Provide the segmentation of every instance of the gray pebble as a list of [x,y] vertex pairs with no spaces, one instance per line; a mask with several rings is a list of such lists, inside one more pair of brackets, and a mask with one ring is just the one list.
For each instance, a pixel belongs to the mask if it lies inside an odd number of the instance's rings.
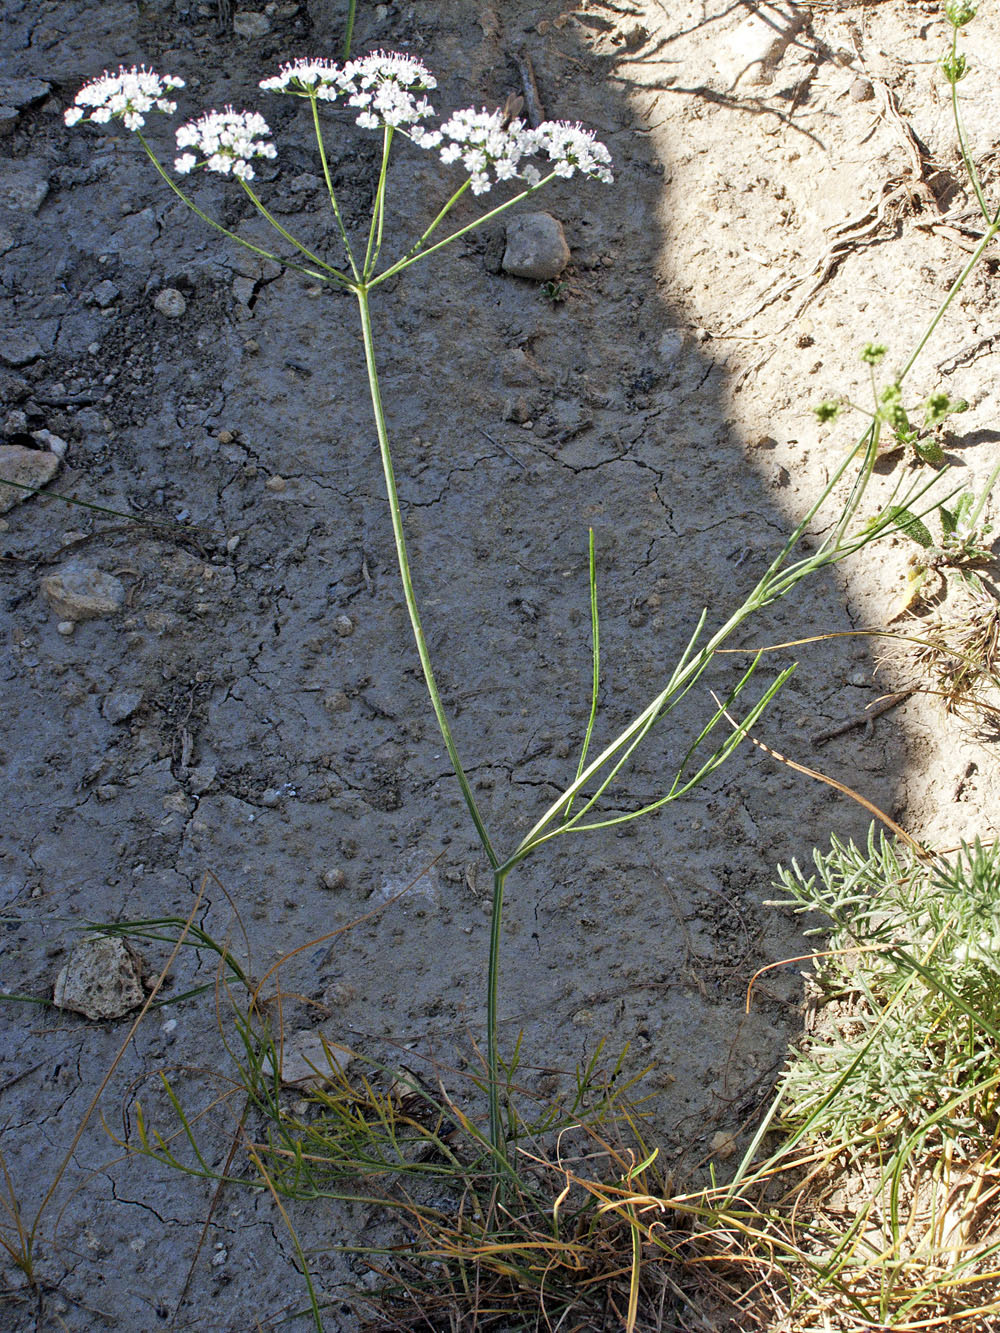
[[96,284],[93,290],[93,295],[97,305],[103,309],[113,304],[120,294],[120,289],[111,281],[106,279]]
[[156,310],[167,318],[178,318],[185,313],[187,306],[187,301],[181,292],[174,288],[164,288],[156,296],[153,303]]
[[48,179],[42,174],[42,168],[36,161],[6,161],[3,174],[0,178],[0,203],[19,212],[36,213],[49,192]]
[[39,358],[43,352],[42,346],[33,332],[29,330],[20,330],[11,328],[0,335],[0,360],[13,368],[29,364]]
[[245,38],[257,38],[268,34],[271,30],[271,23],[269,17],[264,13],[252,11],[245,11],[233,15],[233,29],[237,36]]
[[506,233],[507,244],[502,263],[503,269],[511,275],[539,281],[547,281],[557,278],[570,260],[570,251],[560,222],[547,212],[533,212],[516,217],[508,223]]
[[209,790],[215,781],[217,774],[217,769],[214,765],[204,764],[197,767],[191,771],[189,783],[191,791],[197,795],[203,794]]
[[337,868],[326,871],[322,876],[322,885],[329,890],[338,890],[346,887],[346,873],[341,869]]
[[126,689],[110,691],[104,698],[101,711],[105,719],[112,724],[120,723],[130,717],[142,703],[142,691],[138,689]]
[[353,634],[355,627],[354,621],[344,613],[336,617],[334,621],[334,627],[336,632],[339,637],[348,637]]

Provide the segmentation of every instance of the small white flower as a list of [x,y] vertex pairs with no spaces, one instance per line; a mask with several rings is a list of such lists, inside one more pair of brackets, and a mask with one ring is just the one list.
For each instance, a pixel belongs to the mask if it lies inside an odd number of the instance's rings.
[[184,80],[169,75],[163,76],[143,66],[129,69],[120,66],[118,73],[113,75],[105,71],[102,76],[84,85],[75,96],[74,103],[64,114],[64,122],[71,127],[84,118],[100,125],[118,117],[131,132],[143,127],[146,113],[155,109],[171,115],[176,109],[176,104],[164,95],[169,92],[185,86]]
[[[258,158],[275,158],[275,146],[266,138],[271,132],[263,117],[254,112],[237,111],[227,106],[223,112],[209,111],[197,120],[181,126],[176,133],[177,148],[194,148],[199,151],[206,169],[225,175],[232,174],[243,180],[254,179],[252,160]],[[183,175],[199,164],[194,154],[186,153],[175,159],[175,168]]]
[[553,165],[552,170],[561,177],[570,177],[577,171],[606,183],[613,183],[610,152],[604,144],[596,140],[593,132],[579,125],[566,122],[550,121],[540,125],[531,132],[534,151],[545,154]]

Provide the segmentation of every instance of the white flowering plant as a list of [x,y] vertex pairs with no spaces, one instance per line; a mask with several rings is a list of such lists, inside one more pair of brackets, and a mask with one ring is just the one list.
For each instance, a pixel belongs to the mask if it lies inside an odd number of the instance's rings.
[[[499,1095],[498,984],[504,888],[511,871],[545,844],[563,836],[623,824],[657,810],[691,791],[731,755],[795,668],[781,670],[736,723],[728,712],[745,691],[760,658],[757,654],[721,703],[717,701],[669,784],[656,799],[634,810],[601,812],[599,804],[653,728],[667,718],[703,675],[723,645],[750,616],[790,592],[802,579],[860,549],[894,527],[890,507],[878,519],[856,527],[853,523],[878,451],[877,421],[856,443],[744,601],[715,630],[707,631],[707,610],[658,694],[592,759],[589,752],[597,714],[600,665],[594,545],[590,536],[589,582],[593,640],[591,711],[573,776],[514,848],[503,853],[494,846],[460,756],[436,681],[414,591],[379,380],[370,309],[371,294],[381,284],[508,211],[554,181],[580,175],[608,185],[614,182],[610,151],[586,127],[558,120],[531,125],[503,113],[472,107],[455,111],[437,126],[429,97],[437,83],[423,63],[410,55],[378,52],[339,64],[326,58],[295,59],[259,84],[264,93],[293,96],[308,103],[325,184],[344,256],[337,263],[309,248],[273,217],[254,189],[255,168],[279,157],[266,121],[259,113],[231,108],[207,112],[177,129],[174,173],[185,179],[201,169],[232,178],[295,254],[281,255],[238,237],[200,209],[157,156],[142,132],[146,113],[176,110],[168,95],[184,82],[143,68],[104,75],[83,88],[66,114],[67,123],[121,121],[138,139],[168,186],[205,222],[254,253],[353,292],[358,303],[368,381],[403,592],[429,698],[470,817],[493,874],[493,893],[485,1007],[490,1143],[500,1171],[510,1171]],[[438,157],[445,168],[460,169],[462,179],[408,250],[380,268],[390,156],[397,137]],[[350,237],[334,189],[321,113],[330,103],[350,108],[360,130],[382,133],[382,151],[367,236]],[[860,471],[849,497],[819,543],[803,557],[797,545],[848,470],[860,458]],[[439,238],[437,234],[467,192],[479,197],[512,181],[521,187],[506,200]],[[897,502],[913,514],[929,483],[917,481]]]

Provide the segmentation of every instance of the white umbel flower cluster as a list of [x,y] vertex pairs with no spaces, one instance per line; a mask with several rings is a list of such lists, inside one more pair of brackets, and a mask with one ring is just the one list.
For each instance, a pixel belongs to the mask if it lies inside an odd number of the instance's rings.
[[580,125],[557,121],[542,122],[532,133],[534,144],[534,151],[545,154],[553,165],[552,169],[557,176],[570,177],[577,171],[606,183],[613,183],[610,152],[604,144],[596,140],[593,132],[585,129]]
[[176,104],[164,94],[185,86],[184,80],[171,76],[162,76],[144,66],[128,68],[120,67],[118,73],[113,75],[105,71],[102,76],[84,85],[76,95],[73,105],[64,112],[65,124],[72,126],[84,119],[97,123],[105,123],[113,119],[121,119],[127,130],[136,131],[144,125],[146,113],[154,109],[170,114],[176,110]]
[[331,60],[302,58],[282,65],[277,75],[261,81],[259,85],[263,90],[305,97],[315,96],[321,100],[334,101],[344,91],[344,70]]
[[431,148],[440,144],[440,134],[424,129],[419,123],[434,113],[428,98],[420,95],[438,86],[430,71],[416,58],[404,54],[379,52],[350,61],[340,67],[324,59],[302,59],[283,65],[277,75],[262,81],[260,86],[266,90],[332,101],[343,98],[359,112],[355,122],[364,128],[389,127],[402,130],[422,147]]
[[456,112],[442,126],[441,135],[450,141],[441,151],[441,159],[446,165],[460,160],[470,174],[472,192],[478,195],[489,191],[494,179],[498,181],[522,177],[533,184],[539,179],[537,170],[530,166],[520,168],[521,160],[534,151],[533,132],[528,129],[523,121],[516,119],[506,125],[502,111],[488,112],[470,108]]
[[210,111],[197,120],[181,126],[176,133],[177,148],[196,148],[200,157],[188,152],[175,159],[175,170],[186,175],[201,164],[211,171],[245,180],[254,179],[253,159],[268,159],[276,157],[276,148],[266,137],[271,133],[265,119],[255,112],[238,112],[227,106],[223,112]]
[[543,177],[537,165],[523,160],[538,154],[548,159],[551,173],[567,178],[579,172],[607,183],[613,182],[610,153],[606,146],[595,139],[593,132],[567,122],[548,121],[533,129],[516,119],[506,124],[502,111],[490,112],[467,109],[455,113],[442,127],[443,138],[451,140],[441,151],[441,160],[447,164],[460,161],[470,174],[473,193],[480,194],[489,191],[493,182],[518,178],[534,187]]

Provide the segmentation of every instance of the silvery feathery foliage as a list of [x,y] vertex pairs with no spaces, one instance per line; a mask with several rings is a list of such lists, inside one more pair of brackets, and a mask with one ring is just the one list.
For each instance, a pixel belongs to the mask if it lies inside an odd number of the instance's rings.
[[[132,131],[140,129],[145,122],[145,114],[154,109],[170,114],[176,110],[176,103],[165,97],[166,93],[185,86],[184,80],[171,76],[162,76],[144,67],[120,68],[116,76],[105,72],[98,78],[84,85],[74,98],[74,105],[64,112],[65,124],[72,126],[84,119],[97,123],[105,123],[114,118],[121,119],[126,128]],[[87,108],[93,108],[88,115]]]
[[200,165],[224,175],[231,174],[243,180],[253,179],[254,171],[251,163],[254,158],[275,158],[275,146],[265,138],[271,132],[264,118],[255,112],[235,112],[231,106],[221,112],[211,111],[179,128],[176,135],[178,148],[196,148],[202,156],[202,162],[192,153],[186,153],[175,159],[175,169],[183,175]]

